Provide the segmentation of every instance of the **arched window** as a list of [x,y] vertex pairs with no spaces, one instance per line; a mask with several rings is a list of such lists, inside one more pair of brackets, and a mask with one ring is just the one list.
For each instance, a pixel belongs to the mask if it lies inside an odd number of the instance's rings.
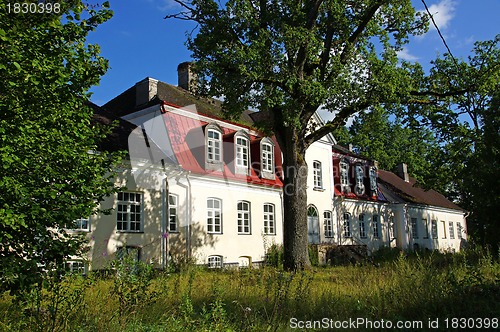
[[332,215],[331,211],[324,211],[324,235],[326,238],[330,238],[334,237],[333,226]]
[[275,209],[273,204],[269,203],[265,203],[263,207],[264,211],[264,234],[269,235],[275,235],[276,233],[275,218]]
[[238,234],[250,234],[251,232],[251,220],[250,207],[250,203],[246,201],[239,201],[237,204],[237,213],[238,219],[237,217],[238,225]]
[[343,216],[343,235],[345,238],[349,238],[352,237],[351,228],[351,215],[348,213],[344,213]]
[[222,268],[223,264],[223,260],[222,256],[218,255],[212,255],[208,257],[208,267],[211,268]]
[[356,179],[355,191],[356,195],[362,195],[365,193],[364,182],[363,184],[364,176],[364,169],[362,165],[360,164],[359,164],[355,166],[355,181]]
[[364,214],[360,214],[359,217],[359,230],[360,238],[366,238],[366,231],[365,216]]
[[222,170],[222,156],[223,152],[222,147],[222,129],[218,125],[214,124],[208,124],[205,130],[206,146],[206,169],[218,170]]
[[346,158],[342,158],[340,162],[340,180],[341,188],[343,192],[349,192],[349,181],[348,174],[349,164]]
[[370,190],[374,193],[376,192],[377,188],[377,171],[376,167],[371,166],[369,172],[370,186]]
[[207,233],[222,233],[222,200],[215,198],[207,198]]
[[270,179],[274,179],[274,170],[275,166],[274,155],[274,144],[271,139],[267,138],[261,139],[261,171],[262,177]]
[[235,134],[235,167],[235,172],[238,174],[248,174],[250,162],[249,145],[250,139],[247,133],[241,130]]

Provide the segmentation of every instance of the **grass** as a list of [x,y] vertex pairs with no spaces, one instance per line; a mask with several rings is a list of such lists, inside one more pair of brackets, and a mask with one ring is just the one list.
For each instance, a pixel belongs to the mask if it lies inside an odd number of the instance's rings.
[[287,273],[273,267],[235,270],[209,270],[192,266],[179,273],[160,273],[152,277],[149,271],[137,273],[137,269],[125,269],[116,277],[70,277],[54,283],[58,287],[45,288],[35,296],[32,292],[20,302],[6,292],[0,299],[0,330],[65,331],[291,331],[291,318],[303,321],[321,321],[326,318],[335,321],[363,318],[373,321],[422,321],[425,328],[430,320],[440,319],[440,329],[445,330],[444,320],[455,318],[496,318],[497,326],[500,310],[500,263],[485,252],[469,251],[453,255],[432,253],[410,256],[397,254],[387,261],[388,253],[374,258],[374,263],[359,266],[319,267],[310,272]]

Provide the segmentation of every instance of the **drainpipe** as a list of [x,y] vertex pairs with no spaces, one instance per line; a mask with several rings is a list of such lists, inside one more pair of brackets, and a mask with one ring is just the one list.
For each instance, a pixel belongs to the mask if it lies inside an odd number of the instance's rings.
[[188,171],[186,175],[186,179],[188,184],[187,190],[188,190],[187,211],[188,217],[186,229],[186,237],[187,253],[187,257],[191,259],[191,231],[192,211],[192,199],[191,182],[189,177],[192,171]]
[[168,257],[166,254],[168,247],[168,235],[165,239],[165,235],[167,231],[168,209],[168,180],[169,179],[165,178],[165,183],[162,189],[162,210],[161,233],[161,240],[162,262],[162,269],[168,268]]

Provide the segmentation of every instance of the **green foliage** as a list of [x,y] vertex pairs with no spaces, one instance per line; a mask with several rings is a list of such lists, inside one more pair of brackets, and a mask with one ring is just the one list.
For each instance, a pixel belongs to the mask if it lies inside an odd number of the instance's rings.
[[467,60],[455,59],[449,54],[434,60],[429,79],[422,88],[430,92],[430,97],[396,113],[413,129],[419,131],[432,130],[440,148],[432,153],[428,159],[432,164],[432,172],[426,176],[426,183],[430,186],[445,189],[447,196],[456,201],[465,209],[470,212],[468,219],[468,230],[474,240],[481,244],[499,248],[500,225],[496,213],[500,207],[498,189],[500,185],[499,178],[496,174],[500,171],[498,146],[500,142],[499,120],[500,56],[500,34],[495,39],[476,43],[471,56]]
[[112,267],[116,272],[116,276],[114,279],[114,292],[118,298],[119,306],[119,313],[120,317],[126,317],[138,307],[143,306],[155,301],[157,295],[156,291],[149,289],[154,276],[154,271],[153,266],[136,259],[132,253],[112,262]]
[[[363,317],[373,320],[421,320],[425,323],[429,319],[457,317],[497,317],[500,307],[500,262],[488,252],[479,247],[456,254],[443,254],[432,252],[415,254],[396,252],[394,259],[390,260],[388,250],[384,254],[386,259],[378,265],[331,267],[320,268],[313,272],[290,273],[267,267],[256,269],[230,270],[193,270],[187,273],[161,275],[151,280],[148,288],[156,291],[158,295],[154,301],[142,301],[121,317],[119,313],[120,304],[115,293],[115,285],[118,274],[107,279],[73,277],[61,280],[60,291],[45,284],[43,290],[43,299],[35,296],[23,304],[29,310],[21,311],[7,292],[0,296],[0,326],[2,330],[25,330],[30,331],[51,330],[51,299],[58,296],[61,300],[54,330],[67,331],[242,331],[290,331],[290,318],[295,317],[301,320],[320,320],[325,317],[335,320]],[[40,320],[36,320],[35,315],[39,306]]]
[[271,266],[277,268],[279,268],[283,267],[283,245],[273,244],[267,249],[266,253],[266,257],[265,261],[266,265]]
[[[435,155],[439,150],[439,146],[437,140],[432,132],[427,128],[423,128],[415,129],[403,124],[399,118],[391,119],[390,112],[382,108],[374,108],[370,113],[360,113],[354,120],[351,127],[337,130],[334,134],[338,143],[344,145],[353,144],[354,151],[366,157],[377,161],[380,168],[391,171],[395,170],[397,165],[401,163],[406,163],[410,174],[417,179],[420,184],[424,184],[429,177],[434,173],[433,162]],[[440,188],[433,188],[439,191]]]
[[38,282],[44,267],[54,263],[61,264],[65,257],[82,254],[82,238],[70,235],[60,230],[73,220],[89,216],[96,211],[99,201],[112,192],[111,173],[114,158],[108,155],[96,153],[98,144],[105,134],[105,130],[92,123],[93,110],[89,103],[88,88],[97,84],[107,68],[107,61],[99,56],[99,46],[86,43],[86,35],[111,17],[112,13],[105,2],[99,10],[89,9],[81,0],[72,0],[60,2],[61,13],[43,14],[22,14],[8,13],[5,1],[0,4],[0,131],[0,190],[2,194],[0,198],[0,289],[21,289]]

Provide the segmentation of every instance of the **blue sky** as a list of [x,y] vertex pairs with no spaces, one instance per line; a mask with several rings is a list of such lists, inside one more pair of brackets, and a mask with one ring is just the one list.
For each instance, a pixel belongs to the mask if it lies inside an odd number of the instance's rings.
[[[110,4],[114,14],[112,19],[98,27],[96,31],[91,33],[88,40],[101,46],[101,54],[110,61],[110,68],[101,80],[101,84],[91,89],[93,93],[91,100],[98,105],[103,104],[144,78],[149,76],[171,84],[177,85],[177,64],[190,60],[190,53],[184,44],[186,39],[186,31],[191,31],[194,25],[189,22],[162,19],[165,15],[175,12],[178,7],[172,0],[110,0]],[[465,58],[469,55],[475,41],[493,39],[495,35],[500,33],[500,0],[425,0],[428,6],[454,55]],[[431,28],[426,35],[413,38],[399,57],[412,61],[417,61],[425,65],[439,54],[445,53],[446,49],[435,29]],[[421,0],[412,0],[418,10],[424,10]]]

